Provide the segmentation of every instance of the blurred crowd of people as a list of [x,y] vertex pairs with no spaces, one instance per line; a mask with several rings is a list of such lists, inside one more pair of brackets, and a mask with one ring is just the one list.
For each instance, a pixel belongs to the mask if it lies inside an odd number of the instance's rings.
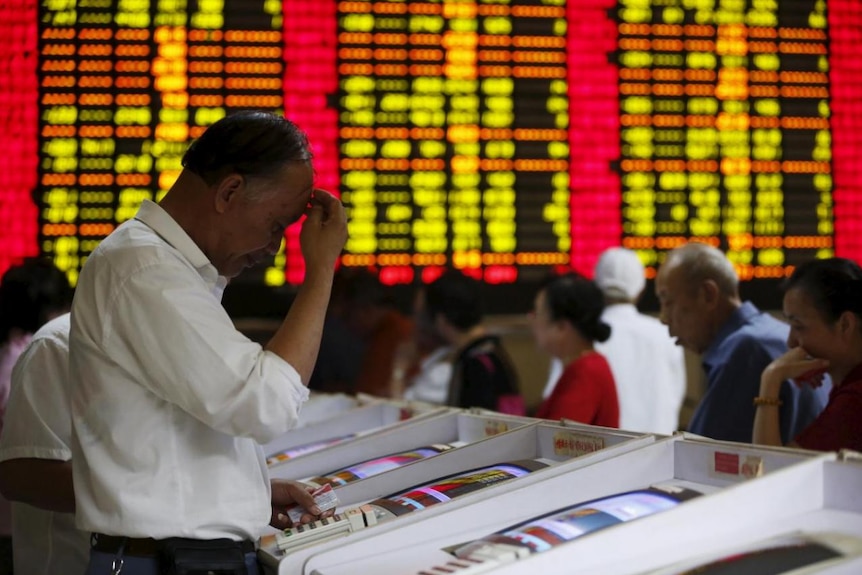
[[[842,259],[816,260],[798,267],[784,288],[784,322],[740,297],[738,273],[722,251],[706,244],[688,243],[668,252],[654,283],[660,310],[656,318],[636,308],[646,286],[645,269],[635,252],[619,247],[606,250],[599,259],[591,279],[573,272],[550,277],[537,291],[528,319],[537,348],[553,358],[541,404],[530,409],[524,399],[518,373],[503,341],[484,321],[480,283],[453,269],[416,291],[411,313],[397,311],[391,292],[368,269],[340,271],[312,388],[329,391],[361,392],[460,407],[480,407],[507,413],[524,413],[551,420],[564,418],[588,424],[665,434],[680,430],[680,410],[688,387],[684,348],[699,357],[707,388],[685,430],[713,439],[781,445],[798,444],[824,449],[862,448],[862,432],[856,424],[837,429],[822,420],[843,421],[862,410],[862,393],[854,387],[862,362],[862,273],[857,263]],[[814,324],[827,345],[806,335]]]

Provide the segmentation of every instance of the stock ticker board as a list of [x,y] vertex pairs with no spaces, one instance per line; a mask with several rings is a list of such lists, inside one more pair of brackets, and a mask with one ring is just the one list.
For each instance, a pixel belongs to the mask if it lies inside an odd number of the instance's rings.
[[[47,254],[74,280],[90,251],[146,199],[156,200],[175,182],[186,145],[209,125],[233,111],[252,108],[283,112],[305,129],[313,146],[319,187],[339,193],[349,212],[349,237],[341,264],[375,267],[386,284],[407,284],[432,279],[447,266],[455,266],[489,284],[533,283],[553,269],[572,268],[589,273],[602,249],[620,244],[636,250],[652,275],[666,250],[693,238],[725,249],[744,279],[780,278],[805,259],[837,255],[862,260],[862,172],[856,159],[862,152],[862,3],[855,0],[466,0],[385,1],[271,0],[9,0],[0,7],[0,91],[5,134],[0,142],[0,269],[25,255]],[[304,274],[297,229],[290,229],[276,258],[238,281],[269,286],[301,283]]]

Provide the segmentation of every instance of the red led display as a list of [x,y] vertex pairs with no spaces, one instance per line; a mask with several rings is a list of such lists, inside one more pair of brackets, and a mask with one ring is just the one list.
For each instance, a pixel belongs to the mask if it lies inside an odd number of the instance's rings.
[[603,249],[619,245],[622,234],[620,183],[618,174],[610,168],[619,157],[620,151],[617,69],[607,56],[615,51],[617,44],[617,24],[608,17],[608,13],[616,7],[614,0],[587,0],[568,3],[568,83],[570,106],[569,144],[570,148],[570,204],[572,239],[571,244],[571,266],[589,275]]
[[858,58],[862,43],[862,4],[855,0],[831,0],[828,5],[830,33],[830,47],[829,62],[830,68],[831,122],[833,139],[832,160],[834,183],[835,250],[837,255],[862,261],[862,166],[859,161],[862,151],[862,59]]
[[[339,190],[338,158],[337,141],[338,121],[336,109],[327,106],[327,98],[337,90],[338,76],[336,65],[337,38],[336,33],[335,4],[331,2],[312,2],[301,0],[284,0],[284,13],[291,15],[284,20],[284,55],[285,65],[283,85],[285,115],[293,120],[306,131],[313,148],[315,169],[317,174],[316,185],[337,195]],[[285,269],[286,281],[293,284],[301,283],[305,270],[299,244],[299,226],[294,226],[286,231],[286,242],[287,264]]]
[[25,0],[11,0],[0,5],[0,117],[2,135],[0,139],[0,274],[24,257],[35,255],[39,252],[38,240],[39,212],[30,195],[36,187],[38,165],[39,95],[37,78],[38,50],[37,8],[35,3]]

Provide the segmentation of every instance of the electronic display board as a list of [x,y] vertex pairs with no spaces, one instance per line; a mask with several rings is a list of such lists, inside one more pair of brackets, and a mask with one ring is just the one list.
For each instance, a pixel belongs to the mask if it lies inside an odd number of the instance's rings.
[[[621,244],[636,250],[652,275],[665,250],[693,238],[725,248],[745,281],[784,277],[799,261],[836,254],[862,261],[862,174],[855,159],[862,150],[862,67],[857,56],[862,43],[862,4],[853,0],[263,0],[240,2],[211,0],[10,0],[1,7],[0,88],[6,132],[0,143],[0,247],[0,271],[24,255],[47,254],[73,279],[98,241],[135,212],[142,199],[157,199],[175,181],[187,142],[232,110],[255,108],[283,112],[306,130],[313,145],[319,186],[339,193],[349,211],[349,237],[341,264],[375,267],[388,285],[432,280],[446,266],[455,266],[489,284],[532,284],[553,268],[570,267],[589,273],[602,249]],[[288,229],[282,250],[273,260],[239,277],[235,285],[273,286],[301,283],[304,273],[296,229]]]
[[[181,169],[180,161],[189,141],[231,110],[257,108],[274,111],[283,109],[282,4],[269,2],[252,7],[245,3],[202,0],[195,2],[156,0],[42,0],[39,5],[38,32],[38,182],[35,195],[40,208],[39,250],[49,255],[75,280],[78,268],[103,237],[135,214],[143,199],[156,200],[173,184]],[[283,278],[284,255],[280,253],[273,264]]]

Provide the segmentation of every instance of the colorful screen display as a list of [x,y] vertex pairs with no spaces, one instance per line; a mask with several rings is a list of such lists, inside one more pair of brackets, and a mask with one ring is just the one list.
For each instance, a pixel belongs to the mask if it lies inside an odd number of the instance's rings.
[[671,493],[655,489],[646,489],[607,497],[553,512],[544,516],[510,528],[458,548],[454,553],[465,558],[490,543],[500,543],[525,547],[534,552],[542,552],[586,534],[618,524],[650,515],[673,508],[681,502],[701,494],[684,488]]
[[356,464],[320,477],[313,478],[311,481],[320,485],[328,483],[335,487],[341,486],[354,481],[371,477],[416,461],[439,454],[442,450],[437,447],[423,447],[418,449],[377,458]]
[[505,481],[524,476],[535,470],[543,468],[547,465],[538,461],[529,460],[508,463],[504,463],[465,472],[430,483],[415,487],[401,493],[373,501],[372,504],[379,506],[397,515],[401,515],[416,510],[420,510],[473,492]]
[[297,457],[318,451],[328,447],[342,443],[356,436],[354,434],[347,435],[310,443],[297,446],[267,457],[267,465],[271,466]]
[[[857,66],[862,5],[856,0],[783,0],[779,2],[700,2],[677,0],[261,0],[256,2],[117,0],[71,2],[10,0],[0,7],[0,94],[6,103],[0,115],[6,129],[0,147],[0,271],[24,255],[48,254],[73,280],[98,241],[134,214],[142,199],[158,199],[175,181],[186,144],[223,115],[251,107],[283,112],[305,128],[314,146],[319,186],[339,193],[349,211],[349,238],[342,265],[376,267],[387,285],[429,280],[450,264],[492,285],[531,283],[558,265],[590,272],[601,250],[619,243],[638,251],[651,276],[666,250],[691,238],[725,248],[745,281],[785,277],[801,260],[835,254],[862,261],[862,170],[856,160],[862,152],[862,81]],[[237,279],[232,289],[300,283],[304,274],[297,229],[289,229],[279,255]]]

